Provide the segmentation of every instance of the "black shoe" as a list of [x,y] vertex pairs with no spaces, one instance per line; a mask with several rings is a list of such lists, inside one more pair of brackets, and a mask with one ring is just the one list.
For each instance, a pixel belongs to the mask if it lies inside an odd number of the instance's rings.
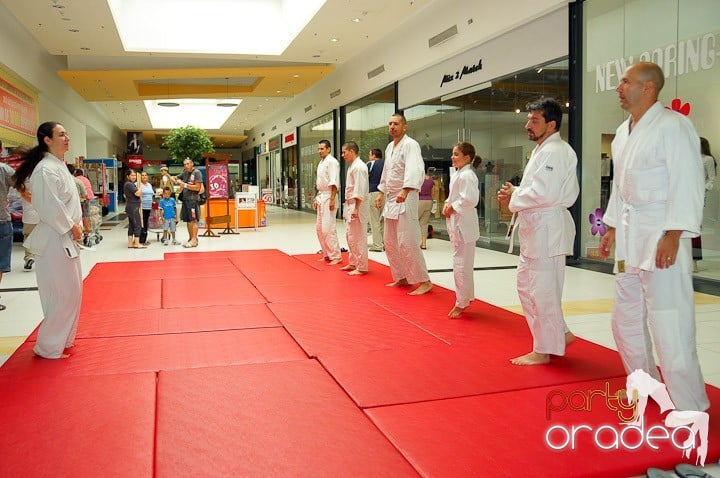
[[35,261],[31,258],[30,258],[26,260],[24,266],[24,270],[32,270],[33,265]]

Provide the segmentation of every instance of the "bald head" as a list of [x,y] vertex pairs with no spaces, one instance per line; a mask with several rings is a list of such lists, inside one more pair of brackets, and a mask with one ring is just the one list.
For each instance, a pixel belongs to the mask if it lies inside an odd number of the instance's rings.
[[662,69],[657,64],[650,62],[639,62],[632,65],[632,68],[636,71],[638,79],[643,82],[650,82],[654,84],[655,88],[655,97],[657,98],[664,85],[664,75]]

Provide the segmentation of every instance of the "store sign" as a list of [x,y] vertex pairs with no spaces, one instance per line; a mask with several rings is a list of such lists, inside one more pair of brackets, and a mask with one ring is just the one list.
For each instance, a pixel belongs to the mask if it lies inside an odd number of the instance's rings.
[[207,165],[207,173],[209,181],[209,198],[227,198],[229,193],[228,175],[228,163],[213,163]]
[[268,141],[268,149],[271,151],[275,150],[280,149],[281,145],[281,137],[279,134],[278,136],[270,138]]
[[443,75],[440,85],[442,87],[446,84],[450,83],[456,80],[462,80],[464,76],[466,76],[476,72],[482,70],[483,66],[482,61],[483,63],[482,57],[477,63],[470,66],[464,65],[453,73]]
[[235,192],[235,199],[236,209],[246,209],[255,210],[257,202],[257,197],[256,193],[244,192]]
[[707,33],[698,37],[646,51],[637,56],[630,56],[626,58],[612,59],[605,63],[596,65],[596,76],[595,83],[596,93],[607,91],[614,91],[627,67],[638,61],[655,63],[662,68],[666,78],[670,77],[681,76],[687,73],[695,73],[701,70],[710,70],[715,66],[717,57],[719,53],[716,46],[719,42],[714,33]]
[[286,148],[297,144],[297,131],[296,129],[295,130],[283,134],[282,137],[282,148]]
[[35,135],[37,127],[37,112],[33,98],[28,94],[1,78],[0,79],[0,126],[19,133],[31,136]]
[[143,156],[133,155],[128,155],[127,158],[127,162],[129,167],[133,169],[141,169],[143,166]]

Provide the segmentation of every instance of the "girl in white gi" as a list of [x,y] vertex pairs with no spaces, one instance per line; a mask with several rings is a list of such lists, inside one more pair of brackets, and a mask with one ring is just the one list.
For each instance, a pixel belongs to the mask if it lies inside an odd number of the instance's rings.
[[657,99],[665,80],[663,72],[655,63],[638,62],[626,69],[616,89],[621,107],[631,115],[617,130],[611,147],[615,168],[615,179],[603,221],[610,227],[600,242],[599,251],[602,257],[608,257],[611,247],[615,243],[615,298],[611,320],[614,339],[627,373],[640,369],[660,380],[652,350],[654,341],[664,381],[677,410],[704,411],[710,406],[697,355],[692,264],[691,238],[700,235],[703,207],[703,166],[697,132],[688,118],[663,106]]
[[360,275],[368,273],[368,249],[366,233],[370,214],[368,201],[369,191],[368,169],[364,162],[358,157],[360,147],[354,142],[348,142],[342,146],[342,156],[348,166],[346,177],[345,202],[346,236],[349,252],[349,264],[342,268],[343,271],[349,271],[349,275]]
[[562,109],[559,103],[550,97],[528,104],[528,120],[525,126],[529,139],[537,143],[524,170],[520,185],[516,187],[507,181],[497,196],[518,217],[514,228],[519,230],[520,254],[517,275],[517,289],[525,317],[533,337],[533,351],[510,360],[514,365],[535,365],[548,363],[551,355],[563,356],[565,352],[565,346],[576,339],[565,323],[561,307],[565,267],[565,256],[572,254],[576,227],[567,208],[576,201],[579,191],[576,168],[577,157],[570,145],[561,139],[559,132],[562,119]]
[[457,170],[454,175],[450,178],[449,195],[444,204],[442,213],[446,217],[447,229],[453,249],[453,270],[456,292],[456,304],[448,314],[449,318],[458,318],[469,305],[474,296],[474,282],[473,278],[474,266],[475,243],[479,236],[479,224],[476,209],[479,199],[478,179],[471,165],[476,152],[473,144],[462,142],[453,147],[452,158],[452,164]]
[[64,351],[73,346],[76,333],[82,295],[82,274],[77,241],[81,241],[83,233],[81,205],[74,179],[63,162],[63,157],[69,148],[69,137],[61,123],[47,122],[38,127],[37,136],[39,144],[28,152],[23,163],[16,172],[16,186],[23,188],[27,178],[32,174],[31,191],[32,204],[41,219],[23,244],[37,256],[36,263],[38,289],[44,316],[40,326],[34,352],[37,356],[53,359],[69,357]]

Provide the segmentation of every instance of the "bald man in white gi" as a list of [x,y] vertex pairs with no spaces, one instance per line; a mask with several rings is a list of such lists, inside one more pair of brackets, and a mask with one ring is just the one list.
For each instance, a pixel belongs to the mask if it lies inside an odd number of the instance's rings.
[[603,218],[609,229],[600,244],[600,254],[606,258],[615,243],[615,300],[612,315],[613,334],[627,373],[639,368],[660,381],[653,355],[651,333],[655,344],[663,377],[669,393],[678,410],[703,411],[710,406],[697,356],[692,266],[691,238],[699,235],[702,221],[704,177],[699,138],[691,122],[681,114],[667,109],[657,100],[664,83],[663,71],[656,64],[640,62],[632,65],[626,69],[616,90],[622,108],[631,115],[617,130],[611,147],[616,175],[607,210]]
[[520,253],[517,275],[517,289],[525,317],[533,337],[533,350],[527,354],[513,358],[511,362],[516,365],[536,365],[549,363],[551,355],[563,356],[567,345],[576,339],[564,321],[561,305],[565,268],[565,256],[572,254],[575,231],[574,222],[567,208],[574,204],[579,193],[579,186],[576,173],[577,157],[570,145],[561,139],[559,132],[562,119],[562,110],[558,102],[550,97],[528,104],[528,120],[525,127],[530,140],[535,141],[537,145],[533,150],[519,186],[515,187],[510,183],[505,183],[498,195],[500,202],[508,204],[510,211],[517,215],[515,227],[519,231]]
[[418,216],[419,190],[424,179],[424,164],[419,143],[406,135],[408,126],[405,117],[398,112],[389,119],[389,133],[393,140],[388,145],[385,152],[385,164],[378,189],[380,193],[376,199],[376,206],[379,210],[385,200],[383,214],[385,221],[385,232],[384,243],[393,279],[387,286],[403,286],[419,284],[409,295],[425,294],[432,289],[433,285],[429,278],[425,261],[420,248],[421,237]]
[[318,153],[321,159],[317,167],[316,188],[318,192],[312,207],[317,211],[316,232],[323,254],[323,258],[330,265],[335,265],[342,262],[341,252],[337,235],[336,217],[337,213],[336,203],[339,184],[339,161],[330,154],[331,148],[329,140],[321,140],[318,144]]

